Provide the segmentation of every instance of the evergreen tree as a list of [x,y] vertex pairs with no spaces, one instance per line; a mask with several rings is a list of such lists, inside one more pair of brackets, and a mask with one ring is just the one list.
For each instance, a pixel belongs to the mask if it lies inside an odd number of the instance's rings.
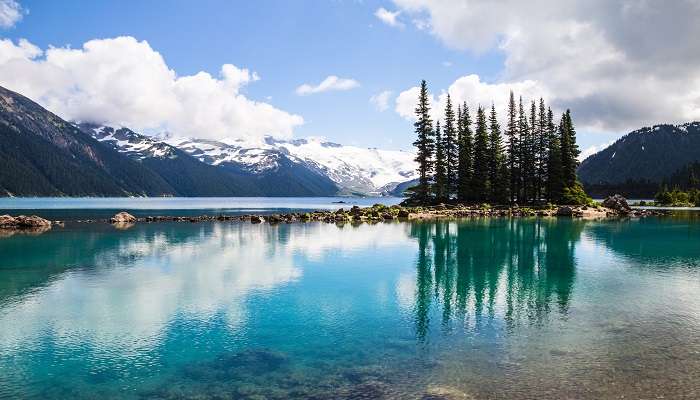
[[417,138],[413,145],[417,148],[415,160],[418,164],[419,181],[414,194],[419,202],[428,203],[430,199],[430,182],[431,174],[433,169],[432,158],[435,146],[434,135],[432,127],[432,121],[430,117],[430,107],[428,95],[427,83],[424,79],[421,84],[419,99],[415,112],[417,119],[414,124],[414,128]]
[[549,202],[558,203],[561,199],[564,184],[563,181],[562,167],[561,144],[560,135],[555,126],[553,120],[553,113],[551,109],[547,110],[547,135],[549,139],[547,153],[547,171],[546,188],[547,192],[546,196]]
[[529,203],[531,198],[531,178],[533,165],[532,161],[530,131],[528,123],[528,119],[526,115],[521,97],[519,101],[518,112],[518,120],[519,142],[520,146],[519,151],[520,164],[519,162],[520,182],[521,189],[518,197],[519,203]]
[[562,167],[563,180],[565,188],[571,188],[575,186],[577,182],[576,170],[578,166],[578,157],[580,152],[576,143],[576,133],[571,119],[570,110],[567,109],[563,116],[560,124]]
[[473,159],[473,173],[471,189],[475,201],[480,202],[488,201],[489,185],[488,145],[489,139],[487,129],[487,124],[484,110],[480,105],[477,110],[476,126],[474,142]]
[[547,174],[547,166],[549,142],[548,121],[547,111],[544,100],[541,97],[539,101],[538,120],[539,123],[538,128],[538,139],[537,143],[538,153],[538,161],[537,159],[538,167],[538,198],[546,197],[547,189],[546,190]]
[[435,140],[436,146],[434,169],[435,170],[433,188],[433,193],[436,200],[443,201],[447,198],[447,186],[446,163],[444,144],[439,121],[437,121],[435,131]]
[[507,171],[505,167],[505,159],[503,146],[501,136],[501,130],[497,118],[495,107],[492,103],[491,112],[489,118],[489,138],[488,155],[489,169],[490,197],[489,201],[495,204],[505,204],[508,200],[508,185],[506,177]]
[[535,101],[532,99],[530,109],[530,118],[529,123],[530,131],[529,140],[530,158],[531,166],[529,169],[531,203],[535,203],[539,200],[540,192],[539,188],[540,184],[538,175],[539,171],[539,165],[540,149],[538,148],[539,138],[539,123],[537,119],[537,109]]
[[443,139],[444,144],[443,147],[445,157],[446,189],[447,198],[449,198],[452,194],[457,192],[457,188],[459,164],[459,159],[457,138],[457,134],[455,124],[455,116],[450,96],[448,93],[447,98],[447,102],[445,110],[445,121]]
[[464,102],[461,111],[459,128],[461,129],[460,135],[458,169],[458,199],[461,201],[473,201],[471,187],[473,179],[473,135],[471,127],[472,123],[466,102]]
[[518,123],[516,119],[516,105],[513,92],[511,90],[507,112],[508,114],[507,120],[506,135],[508,138],[507,157],[507,161],[509,173],[510,199],[511,202],[516,202],[520,187],[519,183],[521,178],[519,171],[519,153],[520,146],[519,142]]

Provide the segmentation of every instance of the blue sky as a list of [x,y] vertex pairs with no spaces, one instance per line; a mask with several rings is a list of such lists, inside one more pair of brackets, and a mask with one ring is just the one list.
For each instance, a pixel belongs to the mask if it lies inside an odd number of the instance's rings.
[[[627,120],[620,124],[593,106],[603,104],[620,91],[602,84],[603,78],[585,76],[590,82],[575,82],[581,95],[568,98],[561,82],[549,83],[548,74],[526,69],[517,52],[529,49],[525,43],[514,50],[511,25],[495,31],[473,23],[474,14],[461,10],[468,2],[455,1],[456,13],[443,12],[437,2],[416,0],[376,1],[329,0],[271,1],[127,1],[111,2],[3,0],[18,4],[22,11],[22,18],[0,32],[0,37],[11,40],[16,46],[21,37],[45,52],[50,46],[79,49],[90,40],[129,36],[139,41],[147,41],[153,51],[160,54],[169,68],[182,77],[204,71],[217,78],[223,65],[228,64],[257,73],[260,79],[241,86],[240,93],[248,100],[268,103],[277,109],[303,117],[303,124],[293,125],[293,137],[324,136],[333,141],[372,147],[409,149],[413,138],[411,121],[397,110],[396,97],[426,78],[439,103],[439,94],[445,90],[484,102],[494,90],[506,97],[509,87],[524,88],[525,93],[552,99],[556,108],[572,107],[575,119],[578,105],[583,115],[579,130],[579,142],[583,149],[608,142],[640,124],[656,122],[679,122],[696,115],[697,109],[692,107],[688,115],[671,115],[665,120],[646,120],[623,114]],[[350,90],[329,91],[301,96],[295,90],[302,84],[316,85],[331,75],[353,80],[359,84]],[[457,86],[458,78],[476,74],[481,81],[475,90]],[[383,91],[390,91],[387,109],[380,111],[369,99]],[[396,23],[392,26],[374,15],[382,8],[396,13]],[[595,89],[597,84],[609,94],[607,98],[591,100],[589,87]],[[36,90],[38,96],[46,99],[42,104],[64,104],[42,91]],[[527,24],[528,14],[514,16],[515,23]],[[11,81],[0,67],[0,83]],[[607,105],[626,111],[624,99],[617,99],[622,105]],[[551,59],[549,53],[538,56],[543,63]],[[474,31],[458,32],[471,22]],[[657,79],[657,72],[649,66],[647,74]],[[550,76],[559,76],[563,73],[556,69]],[[488,13],[484,13],[484,23],[488,22]],[[631,54],[631,50],[613,43]],[[572,69],[572,81],[578,79]]]

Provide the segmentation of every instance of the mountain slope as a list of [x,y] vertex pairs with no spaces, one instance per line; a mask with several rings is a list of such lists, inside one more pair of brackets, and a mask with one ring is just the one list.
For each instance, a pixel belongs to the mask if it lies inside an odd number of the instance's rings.
[[126,157],[114,151],[22,95],[0,87],[0,163],[3,167],[0,172],[0,195],[27,196],[81,196],[170,195],[175,194],[174,189],[159,176]]
[[654,183],[659,183],[684,166],[694,161],[700,160],[700,122],[693,122],[680,125],[657,125],[651,128],[647,127],[637,130],[626,135],[607,148],[585,159],[581,164],[578,170],[579,179],[586,185],[607,184],[619,184],[629,181],[648,181]]
[[[80,124],[81,129],[109,146],[146,166],[160,175],[183,196],[332,196],[338,192],[337,186],[327,178],[289,160],[282,154],[276,154],[274,165],[265,166],[259,165],[254,168],[231,160],[213,161],[204,157],[199,157],[196,151],[189,153],[177,147],[145,135],[138,134],[126,128],[117,129],[89,124]],[[222,142],[205,141],[216,145],[225,146]]]
[[300,139],[287,141],[278,140],[268,137],[261,143],[252,143],[239,140],[227,140],[217,141],[198,139],[170,139],[168,142],[206,163],[223,166],[233,164],[252,173],[261,174],[279,168],[284,165],[295,166],[327,178],[340,188],[340,194],[375,195],[389,195],[389,189],[416,177],[414,155],[408,152],[367,149],[351,146],[345,146],[315,138]]

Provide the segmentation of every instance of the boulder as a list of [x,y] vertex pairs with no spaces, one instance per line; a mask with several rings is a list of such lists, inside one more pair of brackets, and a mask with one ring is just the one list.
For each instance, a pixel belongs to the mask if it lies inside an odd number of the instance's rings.
[[264,218],[260,216],[251,216],[250,218],[250,222],[253,224],[258,224],[264,222]]
[[0,228],[11,228],[16,227],[16,225],[15,218],[9,215],[0,215]]
[[410,213],[408,210],[404,209],[400,209],[398,213],[398,217],[401,218],[408,218],[410,217]]
[[569,206],[560,206],[556,211],[555,215],[558,216],[572,216],[574,212],[573,208]]
[[618,194],[613,195],[607,198],[603,201],[602,205],[607,208],[612,209],[621,213],[630,213],[632,210],[627,201],[624,197]]
[[38,228],[51,227],[52,223],[50,221],[35,215],[28,216],[21,215],[15,218],[15,223],[18,228]]
[[112,223],[121,223],[125,224],[134,223],[137,221],[136,217],[126,212],[119,212],[110,219],[111,224]]

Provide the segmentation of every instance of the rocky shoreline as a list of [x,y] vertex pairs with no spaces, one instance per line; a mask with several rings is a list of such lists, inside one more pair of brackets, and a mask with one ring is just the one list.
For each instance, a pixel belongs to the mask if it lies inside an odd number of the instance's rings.
[[[253,224],[266,223],[272,224],[306,222],[347,223],[367,223],[396,220],[418,220],[499,217],[507,218],[520,217],[563,217],[592,219],[607,218],[640,218],[650,216],[668,215],[668,210],[632,209],[621,196],[611,196],[600,205],[586,206],[555,206],[533,207],[444,204],[425,206],[404,206],[400,205],[388,206],[379,204],[369,207],[361,208],[357,206],[347,209],[330,210],[301,213],[226,215],[174,216],[156,216],[136,217],[126,212],[121,212],[109,219],[85,220],[77,220],[76,223],[109,223],[118,228],[127,228],[137,223],[172,222],[188,222],[192,223],[214,221],[229,221],[248,222]],[[50,221],[37,216],[18,216],[0,215],[0,230],[46,231],[53,226],[63,226],[63,221]]]

